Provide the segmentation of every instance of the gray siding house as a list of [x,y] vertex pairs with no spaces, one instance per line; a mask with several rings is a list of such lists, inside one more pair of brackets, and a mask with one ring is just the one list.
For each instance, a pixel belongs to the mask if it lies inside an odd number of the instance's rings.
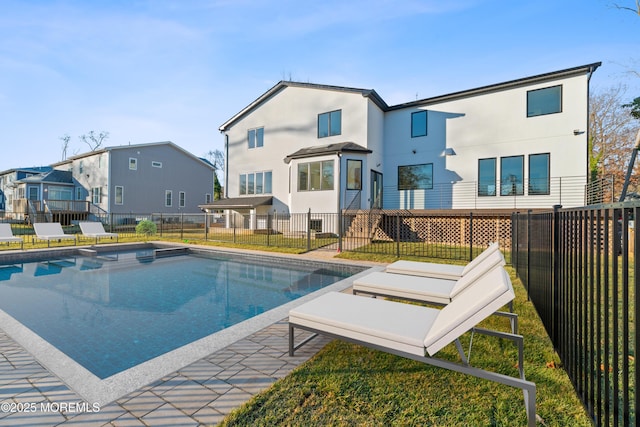
[[212,201],[214,168],[211,163],[192,154],[171,142],[158,142],[145,144],[114,146],[74,156],[52,165],[53,169],[70,171],[77,184],[72,198],[77,201],[87,201],[90,212],[95,214],[108,213],[120,214],[125,213],[191,213],[200,212],[199,205]]

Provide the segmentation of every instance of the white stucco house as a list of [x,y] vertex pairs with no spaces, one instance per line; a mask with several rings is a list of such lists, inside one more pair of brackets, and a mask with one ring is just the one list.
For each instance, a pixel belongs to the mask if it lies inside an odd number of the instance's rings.
[[583,204],[588,165],[587,145],[589,82],[592,73],[602,64],[593,63],[581,66],[390,106],[373,90],[286,81],[278,83],[220,126],[226,153],[225,199],[202,206],[207,209],[225,209],[247,214],[318,212],[336,212],[342,209],[507,209],[550,208],[554,205],[575,206]]

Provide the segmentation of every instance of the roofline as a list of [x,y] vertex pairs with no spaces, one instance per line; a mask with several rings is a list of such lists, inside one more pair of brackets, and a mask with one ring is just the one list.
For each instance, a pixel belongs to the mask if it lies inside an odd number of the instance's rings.
[[213,170],[216,168],[210,163],[170,141],[162,141],[160,142],[145,143],[113,146],[105,147],[105,148],[76,155],[59,162],[51,164],[53,167],[62,165],[80,159],[107,152],[121,149],[142,148],[153,146],[166,145],[171,146],[182,152],[192,158],[197,160]]
[[269,99],[288,87],[310,88],[314,89],[338,91],[361,94],[363,97],[370,98],[381,110],[385,111],[389,108],[385,101],[372,89],[364,89],[348,87],[319,84],[288,81],[282,81],[279,82],[260,96],[235,115],[225,122],[219,128],[219,132],[224,132],[239,120],[253,111]]
[[471,96],[475,96],[480,94],[513,88],[527,84],[542,82],[560,78],[584,74],[591,74],[603,63],[597,62],[589,64],[537,75],[471,89],[438,96],[395,105],[390,107],[387,111],[391,111],[428,104],[438,103]]
[[384,112],[423,105],[447,101],[455,99],[478,95],[484,93],[501,90],[538,82],[542,82],[568,76],[593,73],[602,63],[593,63],[561,70],[518,79],[438,96],[390,106],[372,89],[362,89],[347,87],[288,81],[281,81],[257,98],[243,109],[221,125],[219,131],[224,132],[239,120],[253,111],[276,94],[288,87],[297,87],[358,93],[369,98]]

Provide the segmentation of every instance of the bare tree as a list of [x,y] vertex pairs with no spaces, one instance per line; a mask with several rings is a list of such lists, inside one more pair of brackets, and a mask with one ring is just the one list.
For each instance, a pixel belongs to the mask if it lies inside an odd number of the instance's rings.
[[93,130],[86,134],[79,136],[79,139],[90,147],[91,151],[95,151],[102,146],[102,144],[109,136],[109,132],[101,131],[98,135]]
[[635,7],[622,6],[615,3],[614,2],[613,6],[618,9],[630,11],[640,16],[640,0],[636,0],[635,3]]
[[[590,177],[592,181],[596,179],[610,176],[614,178],[615,187],[618,192],[624,180],[626,169],[634,144],[634,139],[637,129],[637,120],[624,102],[627,87],[619,85],[597,94],[592,94],[590,98],[589,129],[589,145]],[[640,169],[640,164],[636,163],[629,188],[633,192],[638,192]]]
[[66,160],[67,156],[67,152],[69,147],[70,139],[71,137],[67,134],[65,134],[65,135],[59,138],[62,142],[62,160]]

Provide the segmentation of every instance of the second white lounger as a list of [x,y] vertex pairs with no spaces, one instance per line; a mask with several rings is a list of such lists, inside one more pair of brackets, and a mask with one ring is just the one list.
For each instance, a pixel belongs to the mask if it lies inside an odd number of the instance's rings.
[[36,235],[37,239],[43,240],[47,240],[49,247],[51,241],[72,240],[76,243],[76,236],[69,234],[65,234],[62,228],[60,223],[34,223],[33,225]]
[[499,244],[495,242],[488,246],[485,250],[469,263],[465,266],[449,264],[432,263],[428,262],[400,260],[390,264],[386,268],[386,272],[399,274],[403,274],[428,277],[433,277],[454,280],[458,279],[484,261],[484,259],[499,250]]

